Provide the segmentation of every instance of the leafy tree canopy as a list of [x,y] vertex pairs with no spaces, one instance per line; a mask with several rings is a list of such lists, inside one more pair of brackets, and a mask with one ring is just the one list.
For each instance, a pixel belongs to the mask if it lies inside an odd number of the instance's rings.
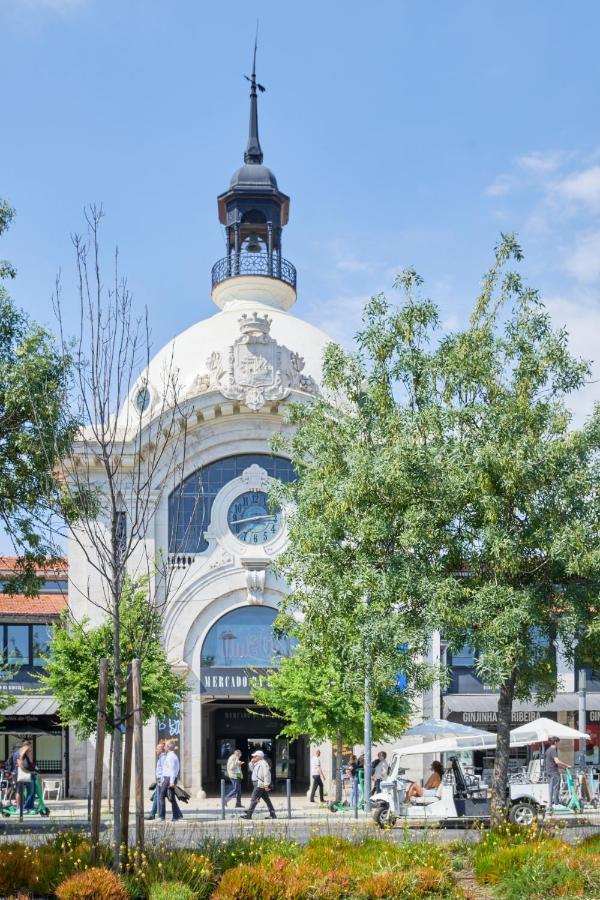
[[[0,521],[11,538],[20,561],[20,566],[7,591],[35,594],[40,584],[34,572],[37,565],[49,565],[59,552],[52,541],[48,527],[51,516],[46,499],[59,491],[55,476],[55,463],[70,444],[77,424],[64,415],[64,402],[70,364],[70,359],[59,351],[52,337],[40,326],[32,322],[14,304],[6,287],[7,280],[14,278],[17,273],[10,263],[0,260]],[[0,201],[0,235],[9,227],[15,211],[4,201]]]
[[374,297],[367,305],[355,353],[347,353],[335,344],[327,348],[324,361],[322,394],[306,403],[292,405],[289,416],[295,430],[288,441],[278,441],[291,456],[299,479],[275,490],[280,502],[290,501],[290,544],[277,566],[293,587],[285,608],[303,621],[303,651],[318,669],[321,658],[341,660],[351,697],[361,696],[367,671],[371,678],[373,697],[385,697],[401,671],[406,674],[409,692],[416,693],[430,682],[431,675],[423,660],[429,637],[428,617],[432,573],[440,570],[441,539],[449,508],[436,476],[443,448],[436,430],[438,425],[429,337],[439,318],[434,305],[418,297],[419,278],[410,270],[396,282],[406,296],[406,304],[394,311],[383,296]]
[[[77,623],[66,617],[62,627],[55,628],[44,675],[40,678],[58,700],[61,719],[67,724],[74,724],[79,738],[85,739],[96,730],[99,674],[99,662],[101,658],[109,659],[108,727],[113,728],[112,658],[113,646],[113,630],[111,621],[91,628],[87,620]],[[157,610],[151,611],[148,596],[148,584],[146,579],[135,581],[127,579],[124,585],[120,607],[122,664],[125,668],[135,658],[141,658],[142,696],[143,722],[154,716],[171,716],[187,693],[186,678],[172,671],[164,651],[160,616]],[[126,687],[124,683],[122,701],[125,710]]]
[[[253,696],[258,704],[267,708],[271,714],[281,718],[286,723],[281,733],[292,740],[306,735],[314,742],[329,740],[335,742],[340,735],[344,742],[351,745],[362,742],[364,733],[364,691],[358,694],[339,659],[323,658],[316,665],[300,642],[294,655],[282,660],[279,668],[271,671],[266,680],[256,681],[252,687]],[[379,740],[400,735],[407,726],[411,706],[406,697],[395,689],[379,692],[373,707],[373,739]]]

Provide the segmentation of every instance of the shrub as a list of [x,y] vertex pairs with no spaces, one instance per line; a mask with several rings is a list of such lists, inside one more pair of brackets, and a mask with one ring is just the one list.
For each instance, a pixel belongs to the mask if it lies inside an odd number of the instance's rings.
[[156,882],[151,888],[148,896],[148,900],[195,900],[196,896],[195,892],[187,885],[181,882],[173,881]]
[[268,872],[262,867],[243,864],[229,869],[225,872],[212,896],[216,900],[284,900],[285,894],[280,885],[274,883]]
[[57,900],[129,900],[127,891],[121,879],[109,869],[101,868],[91,868],[73,875],[64,881],[56,890]]

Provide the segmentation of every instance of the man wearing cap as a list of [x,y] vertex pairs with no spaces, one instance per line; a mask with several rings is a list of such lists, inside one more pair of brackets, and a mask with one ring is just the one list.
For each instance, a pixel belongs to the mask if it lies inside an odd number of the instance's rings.
[[252,773],[252,779],[254,786],[248,811],[239,818],[246,819],[251,819],[256,806],[259,800],[263,799],[269,811],[271,818],[276,819],[276,814],[268,792],[271,786],[271,772],[270,767],[261,750],[256,750],[252,756],[250,766]]
[[552,808],[559,804],[559,798],[561,778],[560,769],[568,769],[570,768],[566,763],[559,759],[558,752],[559,738],[551,738],[549,747],[545,752],[545,769],[550,787],[550,804]]

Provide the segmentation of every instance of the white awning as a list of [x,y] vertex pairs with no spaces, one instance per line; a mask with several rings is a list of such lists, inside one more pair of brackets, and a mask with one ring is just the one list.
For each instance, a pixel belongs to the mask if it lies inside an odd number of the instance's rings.
[[28,716],[32,717],[53,715],[57,712],[58,706],[56,701],[53,697],[45,696],[34,696],[20,697],[14,704],[4,710],[2,714],[3,718],[10,718],[16,716]]

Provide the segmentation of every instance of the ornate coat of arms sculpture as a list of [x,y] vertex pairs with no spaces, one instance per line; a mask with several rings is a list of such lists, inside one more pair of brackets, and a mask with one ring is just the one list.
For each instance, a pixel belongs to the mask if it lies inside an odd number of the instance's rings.
[[258,411],[268,402],[285,399],[293,389],[310,394],[317,394],[317,385],[313,378],[302,374],[305,363],[300,355],[279,344],[270,335],[271,319],[266,315],[262,316],[255,312],[249,315],[245,314],[239,319],[240,337],[226,350],[213,352],[207,361],[208,373],[198,378],[194,386],[199,393],[217,389],[228,399],[241,401],[251,410]]

